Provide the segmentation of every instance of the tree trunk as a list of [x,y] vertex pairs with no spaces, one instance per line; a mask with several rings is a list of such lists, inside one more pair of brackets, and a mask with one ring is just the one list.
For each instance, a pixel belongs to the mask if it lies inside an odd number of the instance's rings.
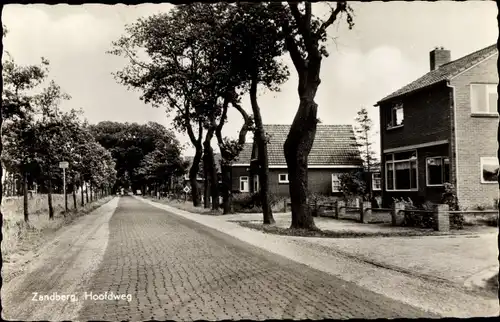
[[[215,164],[214,157],[213,149],[211,145],[211,141],[215,132],[215,127],[212,126],[208,131],[204,143],[204,160],[205,182],[206,182],[205,187],[209,187],[208,191],[205,191],[205,198],[208,199],[212,198],[212,209],[216,211],[219,207],[219,194],[218,183],[217,168]],[[210,208],[210,200],[205,200],[205,208]]]
[[196,148],[195,156],[194,156],[192,165],[191,166],[189,173],[189,179],[191,187],[191,194],[192,198],[193,206],[198,207],[201,205],[200,194],[200,189],[198,185],[197,178],[199,170],[199,167],[202,156],[203,151],[201,145],[197,146],[195,146]]
[[29,222],[29,218],[28,201],[28,178],[27,171],[24,171],[23,176],[23,204],[24,220],[25,222]]
[[267,140],[263,126],[262,116],[261,115],[257,100],[257,77],[255,73],[252,82],[250,92],[251,104],[256,128],[255,135],[258,151],[259,179],[261,203],[263,212],[263,224],[274,224],[275,222],[270,204],[269,195],[269,178],[268,163],[267,144]]
[[308,157],[314,141],[317,125],[317,106],[313,99],[314,95],[306,94],[301,97],[300,105],[294,120],[291,126],[290,131],[284,145],[285,156],[288,168],[289,180],[289,188],[291,201],[292,215],[292,219],[291,228],[301,228],[313,230],[317,230],[311,213],[308,204]]
[[207,169],[208,169],[207,161],[205,155],[203,158],[204,167],[203,165],[204,181],[204,192],[203,190],[204,196],[204,208],[210,208],[210,184],[209,175],[210,175]]
[[48,189],[48,200],[49,216],[49,220],[53,220],[54,217],[54,213],[52,199],[52,181],[50,177],[47,181]]
[[92,182],[90,182],[89,187],[90,197],[90,201],[93,202],[95,198],[95,195],[94,194]]
[[84,183],[86,190],[85,188],[86,201],[87,205],[89,202],[89,187],[88,183]]
[[85,204],[84,199],[84,184],[83,179],[80,183],[81,189],[81,207],[84,207]]
[[73,182],[72,188],[73,202],[75,211],[77,209],[77,205],[76,190],[76,186],[75,182]]
[[232,213],[232,208],[231,179],[231,166],[223,162],[221,165],[222,179],[223,187],[222,191],[223,203],[223,214],[228,214]]

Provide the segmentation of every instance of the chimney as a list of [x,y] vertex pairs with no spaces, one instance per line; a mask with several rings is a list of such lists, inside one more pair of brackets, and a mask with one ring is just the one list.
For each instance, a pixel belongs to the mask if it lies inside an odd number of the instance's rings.
[[449,50],[445,50],[444,47],[435,47],[435,49],[431,51],[429,55],[430,57],[430,67],[431,71],[436,69],[440,67],[442,65],[450,62],[451,60],[451,53]]

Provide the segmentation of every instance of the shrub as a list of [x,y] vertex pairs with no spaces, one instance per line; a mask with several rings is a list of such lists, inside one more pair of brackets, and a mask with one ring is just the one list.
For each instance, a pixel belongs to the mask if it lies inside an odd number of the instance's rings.
[[239,193],[233,195],[232,200],[233,208],[235,212],[241,212],[245,210],[249,209],[253,207],[253,203],[252,194],[248,193]]
[[318,216],[319,209],[322,202],[327,201],[329,198],[326,196],[321,194],[315,193],[310,193],[308,197],[310,210],[313,217],[314,216]]
[[[251,213],[258,212],[262,212],[262,206],[260,197],[260,193],[238,193],[233,195],[232,201],[233,209],[236,212],[244,213],[253,212]],[[275,194],[269,193],[269,199],[270,207],[273,208],[281,201],[281,198]]]
[[393,198],[394,202],[400,202],[404,204],[405,208],[404,217],[403,221],[402,226],[408,227],[423,228],[433,228],[435,223],[434,217],[433,213],[429,212],[413,212],[410,210],[419,210],[433,211],[435,206],[431,203],[424,203],[420,209],[414,205],[413,201],[409,197],[407,201],[403,198],[399,199]]
[[457,213],[459,214],[450,214],[449,216],[450,224],[450,228],[453,229],[463,229],[465,221],[464,215],[461,213]]
[[441,202],[442,204],[446,204],[448,205],[450,210],[453,211],[458,211],[460,207],[459,206],[458,199],[456,193],[456,191],[455,186],[449,183],[445,183],[444,186],[445,191],[442,195]]
[[342,174],[339,178],[340,184],[340,190],[343,194],[346,200],[350,199],[356,196],[362,196],[366,200],[368,196],[367,193],[367,186],[365,181],[363,177],[363,172],[350,172]]

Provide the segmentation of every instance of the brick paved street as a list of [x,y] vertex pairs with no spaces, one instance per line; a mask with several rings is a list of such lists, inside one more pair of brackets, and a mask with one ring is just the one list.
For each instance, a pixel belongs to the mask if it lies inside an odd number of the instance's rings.
[[132,294],[132,301],[85,301],[79,315],[80,320],[133,320],[156,319],[193,320],[197,319],[214,320],[228,319],[357,318],[427,317],[432,315],[308,267],[262,250],[206,227],[149,205],[131,197],[120,198],[119,206],[109,222],[110,238],[102,263],[85,291],[97,294],[107,293]]

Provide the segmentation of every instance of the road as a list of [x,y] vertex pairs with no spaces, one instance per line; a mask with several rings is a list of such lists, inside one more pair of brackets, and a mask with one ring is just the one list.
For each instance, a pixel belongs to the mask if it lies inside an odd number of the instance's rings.
[[[82,228],[74,244],[64,251],[72,256],[58,253],[32,270],[29,276],[2,292],[4,318],[23,320],[29,319],[128,320],[192,320],[287,319],[433,317],[437,316],[388,298],[335,277],[250,245],[225,234],[152,206],[132,197],[120,197],[116,211],[109,214],[106,233],[98,233],[100,228]],[[69,294],[76,291],[76,301],[60,301],[52,306],[46,301],[32,301],[33,292],[40,294]],[[122,300],[110,300],[88,299],[90,294],[97,297],[102,294],[124,296]],[[93,272],[92,276],[82,277],[88,256],[95,256],[90,262],[98,266],[86,268],[84,272]],[[67,279],[68,269],[79,283],[60,283],[61,279]],[[79,240],[94,240],[94,248],[77,244]],[[64,265],[54,262],[56,256],[64,256]],[[91,220],[104,220],[104,215]],[[95,236],[85,230],[93,230]]]

